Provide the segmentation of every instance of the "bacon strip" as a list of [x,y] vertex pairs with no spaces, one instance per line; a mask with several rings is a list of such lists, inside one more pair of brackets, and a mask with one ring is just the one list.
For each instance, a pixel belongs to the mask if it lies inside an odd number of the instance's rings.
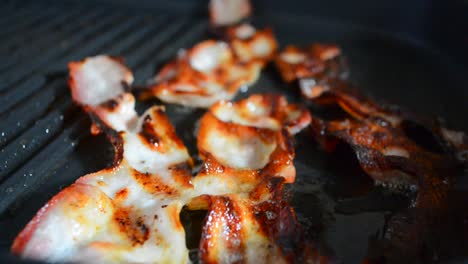
[[424,150],[409,139],[399,130],[392,127],[384,121],[379,121],[346,119],[341,121],[325,121],[314,117],[312,123],[313,136],[321,143],[324,148],[330,151],[336,146],[336,139],[340,139],[350,145],[354,151],[362,169],[379,184],[393,188],[410,188],[419,189],[417,204],[421,206],[442,206],[445,201],[445,197],[450,186],[454,168],[454,162],[450,158]]
[[211,40],[204,41],[196,45],[187,51],[180,52],[178,58],[164,66],[154,79],[152,84],[142,94],[141,99],[156,97],[165,102],[180,104],[188,106],[206,108],[221,100],[230,100],[242,89],[249,87],[257,81],[261,70],[273,57],[277,48],[277,44],[271,29],[257,30],[249,25],[235,26],[227,29],[227,42]]
[[[139,119],[133,109],[134,99],[131,94],[125,93],[121,83],[129,84],[131,73],[121,62],[109,57],[99,56],[70,64],[70,84],[74,100],[93,116],[97,125],[112,138],[116,149],[115,166],[79,178],[74,184],[62,191],[49,201],[17,237],[12,247],[12,252],[24,257],[55,262],[59,261],[107,263],[112,262],[152,262],[156,260],[178,263],[188,262],[188,251],[185,246],[185,232],[179,220],[179,212],[184,204],[183,193],[185,189],[190,188],[191,171],[189,165],[191,160],[185,147],[175,134],[174,129],[160,107],[149,108]],[[96,99],[93,94],[99,95]]]
[[296,105],[289,105],[284,97],[275,95],[254,95],[237,103],[219,102],[211,107],[201,120],[198,136],[198,148],[203,161],[202,169],[193,180],[194,190],[202,195],[196,197],[187,205],[189,209],[207,209],[208,213],[204,224],[200,246],[200,260],[209,263],[232,263],[236,262],[257,263],[290,263],[315,261],[311,246],[303,237],[302,229],[297,221],[293,208],[289,205],[283,196],[283,184],[295,182],[295,169],[293,164],[294,152],[292,137],[310,123],[310,116],[307,110]]
[[255,83],[259,76],[262,64],[254,61],[247,63],[241,63],[236,60],[232,51],[228,44],[220,41],[208,40],[198,44],[188,51],[181,53],[177,59],[163,67],[159,74],[154,79],[155,83],[142,93],[142,99],[147,99],[155,96],[165,102],[181,104],[186,106],[207,108],[219,100],[231,100],[242,87],[247,87]]

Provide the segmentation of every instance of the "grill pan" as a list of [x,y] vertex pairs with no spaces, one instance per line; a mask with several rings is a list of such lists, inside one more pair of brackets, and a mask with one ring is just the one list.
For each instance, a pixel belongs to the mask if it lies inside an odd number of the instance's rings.
[[[112,147],[103,136],[92,137],[89,132],[90,121],[84,112],[73,106],[66,82],[67,78],[66,63],[99,53],[125,57],[127,65],[135,72],[136,85],[142,85],[165,62],[172,58],[180,48],[188,47],[209,37],[206,14],[201,13],[184,1],[165,8],[172,8],[172,12],[163,12],[157,9],[157,0],[152,12],[136,8],[130,10],[120,5],[43,1],[5,1],[0,4],[0,57],[0,216],[0,261],[7,263],[27,263],[9,255],[9,248],[15,236],[44,204],[54,195],[81,176],[108,166],[113,158]],[[401,105],[420,113],[442,117],[456,128],[467,131],[468,69],[466,51],[457,49],[467,45],[466,33],[460,43],[444,42],[435,37],[431,39],[411,37],[411,32],[399,34],[387,27],[380,27],[349,16],[348,20],[305,15],[306,11],[293,16],[277,11],[278,1],[269,6],[263,1],[259,1],[259,11],[252,21],[258,26],[272,26],[281,46],[288,44],[304,45],[316,41],[336,43],[342,47],[351,69],[351,81],[372,97]],[[331,155],[320,150],[306,131],[296,138],[296,154],[297,181],[291,188],[291,198],[301,223],[305,226],[308,235],[323,251],[336,255],[339,263],[361,263],[372,246],[372,239],[381,236],[387,216],[408,206],[407,197],[373,186],[372,180],[359,170],[357,162],[349,149],[343,148]],[[166,112],[192,155],[196,154],[194,125],[204,111],[169,105]],[[301,102],[295,90],[282,83],[274,67],[268,66],[260,79],[248,92],[239,94],[236,99],[244,98],[253,93],[271,92],[285,94],[290,101]],[[438,255],[433,262],[460,263],[468,260],[465,254],[446,257]],[[456,189],[468,192],[467,172],[459,174]],[[137,103],[139,113],[157,101]],[[191,218],[194,226],[202,216],[188,213],[182,218]],[[145,1],[137,2],[143,6],[150,4]],[[189,240],[189,248],[197,245]],[[183,10],[184,3],[190,6]]]

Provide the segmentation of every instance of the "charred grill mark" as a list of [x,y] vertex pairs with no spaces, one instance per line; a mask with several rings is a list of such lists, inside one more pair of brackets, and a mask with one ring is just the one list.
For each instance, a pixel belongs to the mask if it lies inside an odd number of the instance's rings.
[[202,166],[200,170],[199,175],[208,175],[224,173],[227,168],[219,162],[216,159],[212,154],[206,151],[202,151],[201,150],[200,155],[205,161]]
[[129,194],[129,190],[126,188],[122,188],[124,189],[119,190],[116,194],[115,200],[118,202],[123,202],[126,198],[127,200],[127,198]]
[[227,244],[227,248],[229,249],[237,255],[244,255],[245,246],[244,241],[242,234],[242,222],[241,215],[237,208],[235,208],[235,204],[229,199],[224,196],[222,200],[226,208],[223,214],[226,216],[227,222],[226,224],[230,234],[233,234],[230,236],[225,238]]
[[158,175],[156,175],[148,173],[143,173],[133,169],[131,172],[132,176],[145,191],[152,194],[159,194],[163,193],[169,195],[169,196],[176,195],[179,193],[176,189],[172,187],[167,185],[160,179]]
[[293,139],[290,135],[290,133],[286,130],[284,129],[281,131],[282,135],[282,139],[286,139],[281,141],[281,143],[285,143],[282,145],[284,145],[287,152],[288,153],[292,153],[294,156],[295,150],[293,140]]
[[142,239],[139,240],[143,242],[146,241],[148,239],[149,235],[149,228],[145,225],[144,220],[141,216],[137,218],[136,224],[138,228],[139,233],[142,234]]
[[185,186],[191,186],[190,182],[192,171],[191,172],[192,165],[188,162],[181,162],[183,163],[176,164],[169,167],[168,169],[171,173],[173,179],[179,183]]
[[[166,116],[164,107],[153,108],[152,114],[153,118],[151,116],[147,116],[144,123],[150,125],[151,125],[151,131],[154,131],[154,133],[159,139],[158,146],[159,144],[159,152],[165,152],[170,146],[175,147],[181,149],[185,149],[184,142],[177,136],[175,128],[172,125],[170,121]],[[154,128],[157,126],[161,134],[160,135],[156,132]]]
[[119,106],[119,104],[118,99],[112,99],[110,100],[109,100],[105,102],[100,105],[101,106],[110,111],[112,111],[116,110]]
[[162,149],[162,140],[158,134],[156,132],[151,123],[152,120],[149,114],[144,119],[144,121],[140,133],[139,131],[139,136],[145,141],[150,148],[159,151]]
[[151,116],[149,114],[147,115],[143,118],[144,123],[150,123],[152,120]]
[[283,192],[283,188],[284,180],[282,177],[273,177],[271,178],[264,178],[262,182],[256,186],[256,188],[252,191],[249,194],[252,200],[261,200],[262,195],[267,194],[269,194],[277,192]]
[[110,139],[111,142],[114,147],[114,160],[113,165],[115,166],[119,165],[123,158],[124,147],[124,143],[120,133],[119,136]]
[[146,127],[150,127],[147,125],[145,125],[143,126],[147,128],[143,128],[143,129],[139,134],[146,142],[151,148],[158,150],[161,143],[161,139],[151,130]]
[[168,169],[174,173],[176,174],[180,174],[178,173],[185,175],[186,173],[191,171],[191,167],[189,163],[187,162],[183,162],[175,165],[170,166]]
[[131,218],[132,212],[131,214],[131,209],[127,208],[118,208],[114,214],[114,218],[119,228],[120,232],[127,236],[133,246],[141,245],[145,243],[145,242],[149,237],[149,228],[145,225],[143,217],[138,217],[134,223]]

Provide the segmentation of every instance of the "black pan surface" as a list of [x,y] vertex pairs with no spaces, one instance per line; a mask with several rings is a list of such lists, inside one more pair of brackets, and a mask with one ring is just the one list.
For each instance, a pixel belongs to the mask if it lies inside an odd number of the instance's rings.
[[[316,41],[336,43],[342,47],[351,69],[351,81],[369,95],[375,98],[400,105],[424,114],[443,117],[453,127],[467,131],[468,97],[468,75],[466,65],[458,65],[442,53],[418,41],[382,32],[371,27],[331,20],[297,16],[265,15],[255,17],[254,22],[259,25],[268,25],[272,27],[281,45],[291,44],[304,45]],[[360,170],[352,152],[344,146],[333,154],[327,154],[320,150],[306,130],[296,138],[296,154],[297,181],[291,189],[292,200],[300,221],[305,227],[308,235],[319,247],[322,252],[336,256],[337,263],[361,263],[373,246],[372,242],[382,234],[386,217],[408,207],[408,200],[405,196],[374,186],[371,180]],[[96,171],[109,165],[113,157],[112,149],[104,136],[91,137],[88,131],[89,121],[85,114],[72,106],[67,106],[63,116],[65,121],[59,126],[66,130],[78,123],[79,128],[62,137],[58,136],[43,146],[43,150],[54,144],[72,149],[64,154],[39,151],[13,171],[7,179],[0,181],[0,241],[1,251],[0,260],[6,263],[18,260],[7,253],[13,239],[41,206],[62,188],[69,185],[82,175]],[[193,18],[195,28],[190,29],[189,37],[175,37],[163,44],[161,48],[148,55],[148,67],[138,67],[136,74],[137,82],[142,83],[165,61],[174,56],[177,49],[186,47],[207,37],[207,24],[205,18]],[[167,112],[177,131],[189,148],[192,155],[196,155],[194,128],[195,122],[204,111],[169,105]],[[290,101],[302,101],[295,90],[282,83],[274,67],[270,66],[262,74],[260,80],[245,93],[239,94],[237,99],[256,93],[270,92],[285,94]],[[44,73],[48,82],[58,82],[59,91],[67,91],[65,68],[59,64],[56,69]],[[468,259],[458,252],[452,256],[438,256],[433,262],[460,263]],[[468,191],[468,173],[460,173],[456,189]],[[112,54],[130,59],[134,50],[130,49]],[[158,101],[139,103],[138,108],[140,112]],[[99,53],[111,53],[113,45],[109,44]],[[84,55],[94,54],[77,54],[77,59]],[[150,19],[147,26],[156,22]],[[403,258],[400,263],[408,262]]]

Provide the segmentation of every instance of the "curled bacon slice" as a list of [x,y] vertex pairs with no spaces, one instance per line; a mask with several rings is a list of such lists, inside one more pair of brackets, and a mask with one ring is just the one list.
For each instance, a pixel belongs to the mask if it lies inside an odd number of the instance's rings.
[[[109,57],[100,56],[70,64],[71,86],[74,100],[81,104],[94,118],[97,123],[113,140],[116,150],[116,159],[113,167],[81,177],[71,186],[63,190],[48,202],[17,237],[12,246],[12,252],[24,257],[52,261],[89,262],[146,263],[156,261],[180,263],[188,261],[188,251],[185,246],[185,232],[179,220],[179,214],[184,203],[183,194],[186,188],[190,188],[191,171],[189,165],[191,161],[186,148],[175,134],[174,129],[160,107],[149,108],[139,119],[133,109],[122,112],[122,108],[133,106],[134,99],[131,94],[125,93],[120,84],[121,80],[128,80],[126,68],[118,61]],[[137,119],[131,125],[120,122],[130,113]],[[96,94],[103,97],[90,99],[97,88]],[[101,85],[93,85],[95,81]],[[113,107],[107,107],[111,103]]]
[[363,95],[357,90],[342,80],[328,78],[324,80],[310,78],[300,80],[299,84],[304,97],[319,105],[325,105],[334,104],[339,105],[342,109],[353,117],[358,120],[380,120],[399,131],[405,137],[404,131],[408,124],[414,124],[423,128],[430,133],[447,155],[451,155],[461,163],[468,164],[468,138],[464,132],[446,129],[439,120],[432,120],[395,106],[379,103]]
[[304,49],[289,45],[275,57],[275,63],[283,80],[289,83],[296,81],[306,80],[313,77],[317,79],[315,82],[324,81],[325,83],[328,78],[346,78],[348,73],[346,64],[342,58],[340,57],[341,51],[336,45],[326,44],[314,44]]
[[234,103],[222,101],[211,107],[201,120],[198,135],[198,148],[203,161],[202,169],[192,181],[194,188],[194,199],[187,204],[189,209],[207,209],[208,213],[204,224],[200,246],[200,260],[209,263],[231,263],[235,262],[258,263],[293,263],[313,260],[310,244],[304,239],[301,227],[297,220],[293,209],[283,197],[283,184],[295,182],[295,169],[293,164],[294,152],[292,137],[310,123],[310,116],[307,110],[296,105],[288,104],[284,97],[276,95],[253,95],[248,98]]
[[212,25],[217,26],[223,26],[235,24],[247,17],[250,16],[252,8],[249,0],[211,0],[209,5],[210,21]]
[[288,184],[295,181],[295,168],[293,164],[294,152],[292,135],[300,131],[310,123],[310,116],[307,110],[297,105],[288,104],[284,97],[276,95],[253,95],[248,98],[235,103],[225,102],[219,102],[210,108],[208,112],[201,118],[197,145],[201,157],[204,161],[201,170],[193,182],[195,189],[202,188],[207,190],[203,193],[211,194],[249,192],[266,177],[283,177]]
[[277,43],[272,31],[270,28],[259,30],[249,24],[245,23],[236,26],[232,26],[227,29],[227,37],[235,55],[236,55],[240,62],[260,61],[264,65],[274,58],[277,48]]
[[198,44],[188,51],[182,54],[174,61],[166,65],[154,79],[154,84],[150,86],[148,90],[144,91],[142,95],[143,99],[155,96],[165,102],[174,103],[195,107],[208,107],[220,100],[229,100],[233,98],[242,87],[247,87],[253,84],[258,78],[262,65],[260,62],[253,61],[246,63],[241,63],[235,60],[233,52],[227,43],[219,41],[209,40]]

